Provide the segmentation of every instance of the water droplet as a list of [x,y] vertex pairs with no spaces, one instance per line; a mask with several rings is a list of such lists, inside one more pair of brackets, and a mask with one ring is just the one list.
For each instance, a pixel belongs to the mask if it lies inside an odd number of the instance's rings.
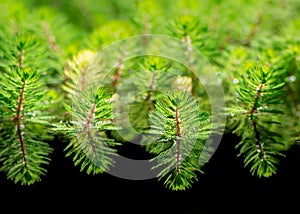
[[234,80],[233,78],[233,83],[236,84],[238,84],[239,80],[235,78]]
[[296,78],[294,75],[291,75],[289,78],[290,81],[293,82],[297,79]]

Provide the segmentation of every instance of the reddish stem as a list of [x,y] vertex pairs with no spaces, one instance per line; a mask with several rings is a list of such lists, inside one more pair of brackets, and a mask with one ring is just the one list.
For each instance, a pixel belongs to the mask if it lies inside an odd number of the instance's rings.
[[94,119],[94,115],[96,106],[96,104],[93,104],[91,110],[90,110],[87,118],[86,121],[83,131],[87,133],[89,139],[89,143],[91,147],[92,151],[95,157],[97,155],[96,150],[93,139],[90,132],[91,121]]
[[176,140],[176,169],[178,174],[180,173],[180,169],[181,153],[180,155],[181,151],[181,141],[180,143],[181,131],[180,125],[179,112],[177,105],[176,107],[175,116],[176,132],[177,139]]
[[23,82],[18,102],[18,105],[16,111],[16,115],[14,116],[14,120],[15,126],[17,130],[18,139],[20,143],[21,149],[21,151],[25,167],[26,169],[27,167],[27,162],[25,148],[24,142],[22,129],[23,129],[22,119],[22,115],[21,113],[24,100],[25,82]]

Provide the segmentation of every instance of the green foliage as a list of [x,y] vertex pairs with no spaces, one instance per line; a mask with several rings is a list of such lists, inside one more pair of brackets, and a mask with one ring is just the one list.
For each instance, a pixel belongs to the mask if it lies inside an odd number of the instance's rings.
[[[136,101],[132,103],[130,107],[131,111],[129,112],[130,116],[130,121],[133,127],[136,131],[140,132],[149,128],[148,116],[150,112],[154,110],[155,98],[159,96],[163,90],[167,90],[171,87],[174,80],[175,75],[170,71],[169,72],[170,65],[167,60],[161,58],[155,57],[149,57],[151,58],[146,58],[140,63],[136,73],[132,81],[128,82],[128,84],[132,84],[135,89],[133,90],[140,92],[136,97]],[[139,117],[144,116],[143,119]]]
[[53,138],[49,133],[51,117],[44,112],[47,107],[45,98],[41,87],[43,87],[40,81],[40,77],[36,71],[29,68],[15,68],[13,67],[8,74],[2,73],[0,77],[1,93],[0,105],[1,129],[0,137],[1,145],[0,160],[2,164],[0,170],[5,172],[8,178],[17,183],[28,185],[40,180],[42,175],[45,175],[46,171],[45,166],[50,162],[49,155],[52,151],[48,143]]
[[184,67],[173,61],[154,56],[148,56],[146,57],[138,57],[127,61],[116,69],[113,75],[113,78],[118,79],[118,82],[114,81],[111,83],[117,83],[112,87],[117,89],[116,94],[115,94],[119,103],[119,114],[124,114],[128,111],[129,122],[130,127],[125,126],[123,120],[127,118],[120,117],[117,123],[122,124],[122,130],[110,132],[114,137],[121,141],[128,141],[136,138],[137,133],[144,133],[149,127],[149,113],[155,109],[154,105],[157,98],[165,91],[170,89],[179,90],[188,90],[191,86],[191,82],[189,81],[184,82],[179,80],[183,78],[179,74]]
[[158,99],[155,105],[155,111],[151,112],[149,116],[150,126],[149,134],[155,139],[156,142],[146,145],[147,149],[150,153],[157,154],[152,160],[157,162],[156,167],[164,167],[158,175],[159,179],[165,178],[164,182],[167,187],[173,190],[184,190],[191,187],[192,183],[197,179],[197,174],[200,170],[199,160],[207,138],[210,133],[210,125],[207,112],[201,113],[200,112],[198,104],[189,93],[181,91],[170,93]]
[[[75,165],[89,174],[103,173],[113,167],[118,145],[126,146],[126,142],[133,140],[140,134],[147,137],[140,140],[141,147],[151,154],[157,169],[161,169],[157,177],[164,181],[165,187],[174,190],[184,190],[192,187],[204,163],[208,138],[216,124],[211,124],[211,101],[199,78],[204,69],[192,54],[193,50],[200,51],[210,63],[223,87],[226,101],[226,121],[225,134],[236,134],[241,139],[236,146],[238,155],[253,176],[268,177],[274,175],[287,150],[300,144],[300,37],[299,30],[300,24],[299,1],[253,0],[224,1],[220,0],[208,1],[157,0],[135,1],[102,0],[70,1],[2,0],[0,4],[0,98],[0,170],[6,173],[8,178],[17,183],[32,184],[39,180],[46,172],[46,165],[50,163],[49,155],[52,151],[48,143],[59,133],[66,139],[65,154],[73,160]],[[101,58],[103,65],[93,69],[93,59],[100,56],[96,54],[116,41],[140,34],[163,34],[179,39],[183,45],[174,48],[170,43],[170,50],[184,51],[183,59],[186,65],[159,56],[143,56],[127,59],[125,54],[135,47],[125,45],[122,50],[112,50],[111,55]],[[116,66],[111,71],[101,70],[113,62]],[[148,41],[146,36],[142,44],[147,47]]]
[[89,61],[93,59],[94,56],[95,58],[96,53],[92,51],[88,50],[83,50],[73,56],[71,60],[68,60],[66,68],[64,70],[64,74],[65,80],[61,87],[69,95],[77,96],[81,93],[85,91],[85,89],[89,87],[92,83],[93,78],[91,78],[92,75],[89,68]]
[[238,100],[241,101],[241,105],[230,108],[228,112],[232,122],[233,129],[232,131],[242,138],[241,139],[240,143],[236,146],[240,148],[240,155],[244,157],[245,165],[246,166],[250,165],[250,171],[254,174],[260,176],[268,177],[276,173],[276,168],[279,162],[278,156],[282,155],[281,150],[285,149],[284,145],[287,140],[283,138],[288,134],[282,134],[277,130],[283,129],[285,124],[281,124],[282,119],[276,115],[281,115],[284,113],[281,109],[280,104],[282,104],[280,97],[283,92],[284,82],[280,82],[279,75],[272,67],[266,66],[255,66],[249,69],[242,78],[237,93]]
[[113,116],[112,118],[111,94],[106,89],[102,88],[90,87],[89,89],[77,96],[72,96],[72,105],[65,105],[66,109],[71,116],[71,119],[66,124],[58,125],[56,126],[55,130],[60,131],[67,134],[70,139],[69,145],[64,149],[67,151],[66,156],[73,156],[74,165],[80,165],[80,171],[86,170],[87,174],[94,174],[101,173],[108,170],[110,166],[114,163],[112,155],[116,155],[116,150],[110,147],[116,146],[118,143],[107,137],[106,131],[118,129],[112,124]]

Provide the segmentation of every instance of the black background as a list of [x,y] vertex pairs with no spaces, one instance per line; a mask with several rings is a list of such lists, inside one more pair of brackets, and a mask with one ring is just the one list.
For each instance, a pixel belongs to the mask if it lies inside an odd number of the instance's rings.
[[[51,161],[47,168],[47,174],[43,176],[41,181],[29,186],[22,186],[6,179],[5,174],[0,174],[1,214],[7,205],[11,212],[21,209],[23,211],[52,211],[59,212],[64,210],[68,213],[77,211],[101,213],[199,213],[247,213],[251,211],[255,213],[267,213],[282,210],[286,213],[299,213],[300,197],[300,175],[299,171],[300,161],[300,147],[293,147],[286,153],[286,157],[282,159],[278,168],[277,174],[269,178],[260,178],[252,176],[243,165],[242,159],[237,157],[237,151],[234,147],[238,139],[231,135],[225,135],[215,153],[203,169],[204,174],[199,174],[199,181],[194,183],[193,187],[185,191],[171,191],[165,188],[161,182],[155,179],[143,180],[129,180],[116,177],[106,173],[98,175],[89,175],[79,171],[79,167],[74,167],[71,158],[65,156],[64,148],[66,143],[57,140],[52,142],[51,146],[55,148],[51,156]],[[134,147],[127,146],[127,150],[132,153],[139,153]]]

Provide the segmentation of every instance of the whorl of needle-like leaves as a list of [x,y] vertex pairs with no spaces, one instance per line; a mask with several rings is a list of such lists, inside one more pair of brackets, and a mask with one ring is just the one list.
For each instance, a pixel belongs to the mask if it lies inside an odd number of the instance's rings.
[[164,184],[169,188],[173,190],[184,190],[191,187],[192,183],[197,179],[197,172],[200,172],[199,159],[207,139],[210,133],[210,126],[208,112],[201,113],[197,102],[188,92],[180,91],[174,91],[157,100],[156,99],[155,110],[149,114],[150,128],[149,133],[155,137],[154,143],[147,145],[147,150],[157,156],[151,160],[157,162],[156,167],[161,167],[163,168],[158,175],[159,180],[165,179]]
[[228,109],[230,121],[233,128],[233,133],[235,133],[242,138],[237,146],[240,150],[239,156],[243,156],[245,165],[250,167],[250,172],[260,177],[268,177],[276,173],[277,166],[279,162],[279,157],[283,155],[282,151],[284,139],[284,136],[277,130],[285,128],[280,123],[280,122],[284,116],[281,107],[281,103],[280,96],[283,91],[283,87],[285,83],[280,81],[279,74],[271,66],[256,66],[253,68],[248,70],[247,75],[243,76],[240,82],[237,98],[241,101],[240,106],[236,106]]
[[108,170],[110,166],[114,163],[113,157],[116,153],[114,148],[118,143],[113,140],[108,138],[106,134],[108,130],[116,130],[116,128],[113,124],[112,107],[111,96],[113,95],[108,90],[102,87],[98,88],[94,87],[90,87],[78,96],[71,96],[72,104],[70,105],[65,104],[66,109],[71,116],[71,118],[69,122],[58,127],[57,129],[66,133],[70,138],[69,145],[65,148],[66,156],[73,156],[74,165],[80,165],[80,171],[86,170],[87,174],[93,173],[91,174],[101,173]]
[[43,101],[44,97],[44,88],[40,81],[40,76],[36,71],[29,68],[24,68],[14,67],[7,73],[0,73],[0,115],[1,119],[0,128],[0,160],[1,164],[0,171],[4,171],[7,175],[8,179],[12,180],[16,183],[20,183],[23,185],[28,185],[40,180],[42,175],[46,173],[45,165],[49,164],[49,154],[53,151],[46,141],[51,139],[49,132],[50,127],[48,122],[52,119],[45,113],[46,105]]
[[97,81],[97,78],[94,73],[92,73],[89,65],[91,60],[95,57],[96,53],[90,50],[81,50],[75,55],[67,62],[67,66],[64,71],[65,81],[63,85],[62,84],[62,89],[70,95],[78,95],[78,93],[84,92],[86,88],[88,88],[92,83],[90,82],[96,79]]

